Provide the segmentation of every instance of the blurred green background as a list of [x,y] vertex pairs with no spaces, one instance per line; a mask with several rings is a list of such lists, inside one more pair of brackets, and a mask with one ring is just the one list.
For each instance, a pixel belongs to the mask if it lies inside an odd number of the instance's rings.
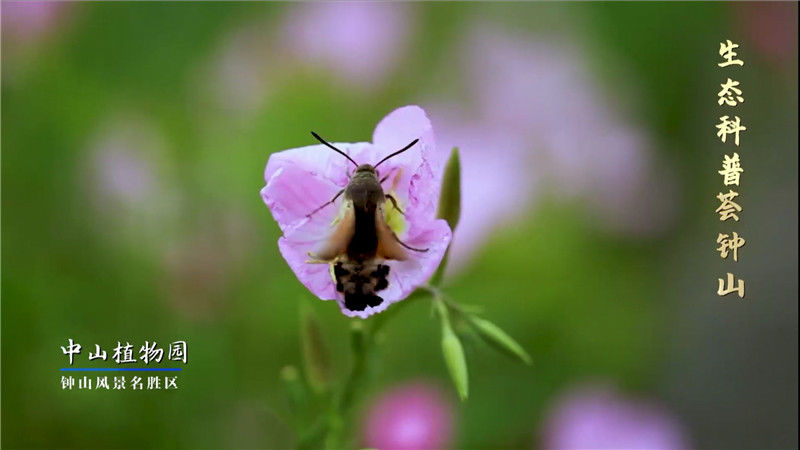
[[[516,364],[479,345],[467,346],[472,395],[456,408],[453,446],[461,448],[538,448],[543,416],[558,392],[586,380],[609,380],[633,395],[658,399],[681,421],[693,448],[785,448],[797,446],[797,3],[565,4],[393,4],[388,23],[401,50],[378,48],[376,57],[396,57],[374,73],[346,58],[350,73],[316,56],[334,50],[294,47],[292,39],[302,39],[290,21],[316,7],[310,4],[208,3],[64,3],[21,30],[4,1],[2,47],[2,442],[5,447],[134,448],[283,448],[293,444],[288,404],[279,373],[282,366],[300,364],[299,309],[305,298],[319,316],[337,375],[349,368],[348,321],[335,304],[312,299],[281,258],[276,243],[281,233],[258,195],[269,153],[310,144],[308,129],[317,129],[335,141],[368,141],[376,123],[395,107],[417,103],[427,110],[437,132],[437,105],[471,111],[477,123],[487,122],[465,74],[463,47],[486,25],[531,42],[582,47],[577,68],[624,119],[650,138],[654,163],[640,192],[646,207],[621,205],[630,217],[668,210],[656,226],[638,233],[600,221],[585,196],[562,195],[547,179],[519,203],[519,216],[499,220],[444,286],[456,301],[483,306],[485,316],[517,338],[533,357],[533,367]],[[67,363],[59,348],[70,339],[111,350],[117,341],[188,341],[189,362],[179,378],[179,390],[168,392],[63,391],[58,369]],[[438,324],[426,302],[416,302],[388,322],[379,351],[379,369],[357,409],[387,387],[412,379],[430,379],[455,400],[440,353]],[[716,141],[716,91],[727,75],[742,82],[746,101],[736,112],[748,126],[740,149]],[[715,213],[722,155],[735,150],[743,156],[742,221],[720,224]],[[715,249],[716,233],[735,229],[748,240],[738,263],[722,261]],[[729,72],[716,68],[718,43],[727,38],[738,42],[745,67]],[[729,270],[747,280],[746,298],[716,296],[716,279]],[[587,156],[619,165],[601,152]],[[360,428],[357,415],[349,426],[355,436]],[[531,75],[530,86],[546,82]],[[504,159],[503,147],[490,150]]]

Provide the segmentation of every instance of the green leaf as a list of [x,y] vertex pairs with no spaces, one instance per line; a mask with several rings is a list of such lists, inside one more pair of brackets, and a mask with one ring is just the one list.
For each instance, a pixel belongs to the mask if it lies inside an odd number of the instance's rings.
[[461,192],[460,187],[461,181],[459,152],[457,146],[452,150],[445,167],[440,197],[438,209],[437,217],[446,220],[450,226],[451,230],[455,230],[460,218]]
[[487,320],[474,316],[470,316],[470,322],[474,327],[480,337],[486,342],[495,348],[506,354],[519,359],[527,365],[531,365],[531,358],[527,352],[510,336],[504,331],[493,323]]
[[459,339],[451,327],[448,316],[448,311],[441,301],[439,301],[439,313],[441,317],[442,335],[442,349],[446,365],[461,400],[466,400],[468,396],[468,372],[463,348]]
[[[460,219],[461,191],[460,159],[458,148],[454,147],[446,164],[443,179],[437,214],[437,218],[446,220],[452,232],[454,233]],[[440,285],[449,257],[449,246],[439,266],[431,279],[431,284],[435,286]]]
[[304,305],[301,309],[302,318],[301,331],[301,340],[305,372],[310,386],[317,392],[321,392],[326,390],[330,379],[331,369],[329,353],[325,344],[319,323],[310,306]]

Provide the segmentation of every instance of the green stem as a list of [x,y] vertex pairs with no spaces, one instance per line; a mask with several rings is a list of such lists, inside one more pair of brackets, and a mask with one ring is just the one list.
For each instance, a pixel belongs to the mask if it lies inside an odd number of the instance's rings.
[[464,306],[454,301],[448,296],[441,291],[441,289],[435,286],[427,285],[422,285],[419,289],[424,291],[430,293],[434,300],[442,303],[450,310],[462,316],[469,316],[469,311]]
[[[365,376],[367,372],[369,357],[375,344],[376,337],[388,321],[415,299],[423,297],[426,290],[416,290],[405,300],[394,305],[385,312],[374,317],[370,328],[365,333],[359,330],[353,331],[354,335],[352,348],[353,354],[353,364],[350,371],[341,388],[333,397],[330,410],[327,416],[326,434],[324,440],[325,448],[342,448],[342,433],[345,421],[357,399],[356,394],[364,390]],[[361,333],[357,337],[356,333]]]

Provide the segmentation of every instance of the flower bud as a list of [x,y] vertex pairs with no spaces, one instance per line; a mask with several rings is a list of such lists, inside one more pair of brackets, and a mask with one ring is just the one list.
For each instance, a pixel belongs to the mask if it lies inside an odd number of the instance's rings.
[[519,359],[527,365],[531,365],[531,359],[528,353],[511,337],[504,331],[493,323],[487,320],[478,317],[472,316],[470,321],[480,337],[487,343],[502,352]]

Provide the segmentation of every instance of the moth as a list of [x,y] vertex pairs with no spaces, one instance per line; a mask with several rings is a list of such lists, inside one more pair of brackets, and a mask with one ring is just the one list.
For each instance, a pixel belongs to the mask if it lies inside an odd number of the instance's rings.
[[346,308],[352,311],[363,311],[367,306],[376,307],[384,301],[377,293],[389,287],[389,274],[391,269],[387,262],[392,260],[403,261],[408,258],[407,250],[426,253],[428,249],[415,248],[403,243],[385,221],[387,199],[399,213],[404,215],[395,198],[383,190],[382,184],[390,175],[381,178],[377,169],[383,162],[410,149],[420,140],[415,139],[403,148],[385,157],[374,165],[357,163],[348,155],[328,142],[312,131],[312,136],[324,145],[348,159],[356,168],[349,178],[348,184],[330,200],[307,215],[309,217],[335,202],[339,197],[343,196],[338,217],[330,234],[316,254],[309,251],[310,263],[324,263],[331,264],[337,291],[343,294]]

